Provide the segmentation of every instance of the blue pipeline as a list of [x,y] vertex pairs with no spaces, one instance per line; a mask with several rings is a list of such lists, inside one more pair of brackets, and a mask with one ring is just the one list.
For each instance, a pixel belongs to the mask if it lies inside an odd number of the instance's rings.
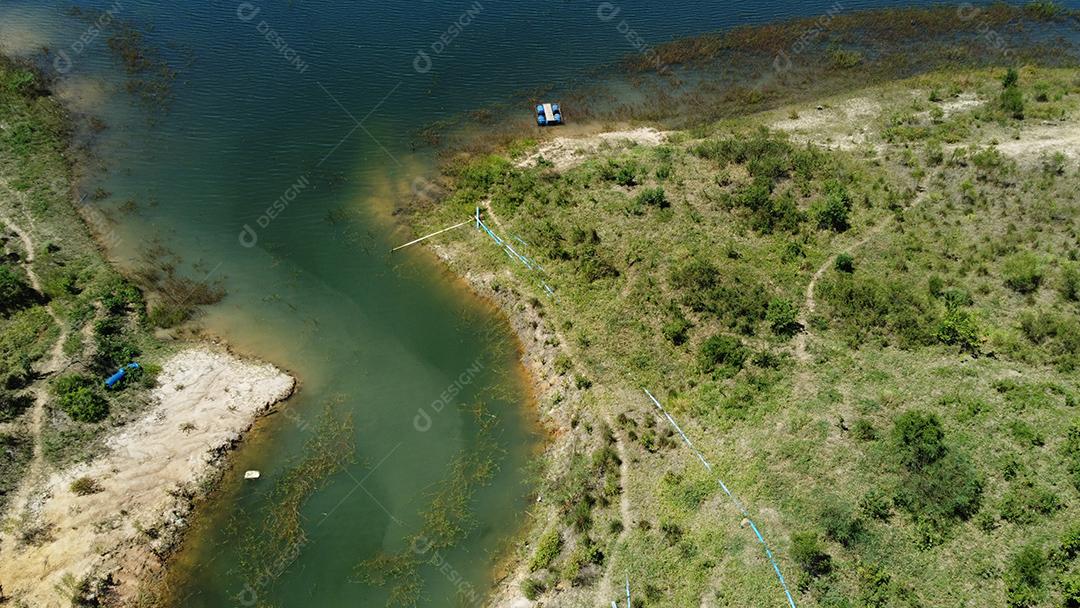
[[[764,549],[766,556],[770,562],[784,592],[790,608],[797,608],[777,562],[769,546],[753,521],[744,505],[733,494],[722,480],[717,478],[719,485],[747,521]],[[712,473],[712,468],[703,455],[692,443],[688,437],[653,395],[645,388],[644,391],[679,434],[690,449],[698,458],[709,472]]]
[[[476,221],[478,227],[486,233],[495,243],[501,247],[511,260],[519,262],[529,269],[534,271],[539,270],[543,273],[543,268],[537,263],[526,256],[518,252],[514,248],[508,241],[501,238],[481,220],[477,217]],[[549,295],[554,295],[552,289],[545,284],[542,283]],[[515,239],[527,245],[523,240],[514,235]]]

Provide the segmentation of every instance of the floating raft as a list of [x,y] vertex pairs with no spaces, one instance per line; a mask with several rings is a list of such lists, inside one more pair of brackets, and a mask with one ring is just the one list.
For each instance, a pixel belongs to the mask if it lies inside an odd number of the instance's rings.
[[536,118],[538,126],[553,126],[563,124],[563,119],[559,104],[555,103],[544,103],[536,106]]

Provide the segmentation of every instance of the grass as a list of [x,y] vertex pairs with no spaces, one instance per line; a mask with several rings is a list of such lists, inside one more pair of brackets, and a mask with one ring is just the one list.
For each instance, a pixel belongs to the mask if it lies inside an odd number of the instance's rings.
[[[881,100],[863,144],[830,152],[761,126],[814,108],[721,121],[672,136],[663,147],[610,145],[565,171],[495,155],[463,157],[446,169],[443,200],[411,216],[419,233],[447,223],[487,200],[503,231],[521,236],[556,295],[545,295],[534,273],[491,254],[493,245],[466,232],[447,237],[455,269],[492,274],[543,311],[543,332],[560,337],[553,367],[566,375],[548,421],[573,440],[546,457],[543,506],[537,506],[527,592],[547,602],[571,605],[603,602],[602,572],[628,572],[642,606],[782,604],[775,580],[756,543],[705,471],[669,438],[637,387],[649,386],[675,415],[727,484],[739,495],[770,542],[802,605],[1061,605],[1072,591],[1075,561],[1055,562],[1063,531],[1079,510],[1075,365],[1080,350],[1074,280],[1080,219],[1080,166],[1060,158],[1014,160],[992,145],[1033,127],[1034,115],[1074,117],[1080,106],[1080,86],[1071,71],[1022,68],[1013,84],[1026,102],[1023,120],[997,103],[1004,70],[936,72],[860,94]],[[612,481],[619,493],[606,494],[615,444],[625,450],[630,477]],[[810,276],[822,267],[813,313],[799,326]],[[930,107],[964,96],[985,101],[948,113]],[[633,520],[624,526],[614,496],[629,492]],[[808,332],[806,363],[794,356],[797,333]],[[666,205],[647,204],[661,188]],[[573,374],[591,380],[574,387]]]
[[[0,506],[26,470],[24,452],[36,440],[28,414],[33,404],[32,389],[43,383],[50,385],[40,441],[48,465],[57,467],[92,459],[102,448],[102,440],[113,429],[133,419],[147,406],[158,365],[169,349],[154,338],[142,289],[107,264],[84,224],[73,199],[72,160],[69,150],[74,122],[48,90],[49,83],[32,66],[0,57],[0,122],[11,127],[0,130],[0,211],[27,232],[36,250],[26,251],[22,240],[8,233],[3,243],[5,261],[0,270],[0,420],[12,425],[10,459],[0,471]],[[62,332],[68,335],[62,347],[64,378],[44,378],[40,370]],[[101,380],[136,358],[144,367],[113,390],[105,391]],[[40,280],[40,291],[32,289],[27,271],[31,257],[33,270]],[[79,378],[78,386],[60,386],[65,379]]]

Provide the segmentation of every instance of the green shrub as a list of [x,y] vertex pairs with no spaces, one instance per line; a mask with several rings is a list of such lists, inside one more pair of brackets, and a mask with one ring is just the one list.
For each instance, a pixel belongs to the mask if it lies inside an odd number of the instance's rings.
[[826,537],[847,547],[852,546],[862,538],[866,531],[864,523],[857,515],[849,504],[837,497],[831,497],[825,500],[820,512],[820,521]]
[[935,329],[939,322],[939,308],[923,290],[915,289],[911,282],[900,279],[885,280],[866,273],[828,273],[819,284],[819,292],[822,300],[828,303],[836,327],[848,334],[855,345],[861,344],[874,335],[895,336],[901,347],[908,348],[933,344],[937,342]]
[[826,553],[815,533],[809,532],[800,532],[792,535],[791,540],[792,545],[791,552],[792,558],[803,570],[806,574],[813,578],[817,578],[829,574],[832,570],[831,556]]
[[1080,265],[1072,263],[1063,266],[1060,277],[1059,286],[1059,291],[1061,295],[1065,300],[1073,302],[1080,301]]
[[935,414],[916,410],[910,410],[900,415],[895,421],[892,435],[898,461],[908,470],[917,471],[938,460],[945,454],[944,433],[940,420]]
[[1015,68],[1008,68],[1002,79],[1002,88],[1007,89],[1018,85],[1019,79],[1019,74]]
[[59,407],[73,419],[77,421],[91,423],[100,421],[107,416],[109,409],[108,401],[97,391],[97,382],[90,377],[76,374],[59,378],[55,383],[53,388]]
[[1062,448],[1066,461],[1066,466],[1072,478],[1073,483],[1078,490],[1080,490],[1080,420],[1072,424],[1066,432],[1065,440]]
[[1058,510],[1063,506],[1053,491],[1042,486],[1030,479],[1024,479],[1015,483],[1003,497],[999,508],[1002,519],[1017,525],[1025,525],[1034,523],[1044,516],[1050,515]]
[[1065,608],[1080,608],[1080,572],[1075,572],[1063,576],[1060,581],[1062,592],[1063,600]]
[[5,313],[25,307],[34,303],[36,299],[36,294],[17,271],[5,264],[0,264],[0,313]]
[[0,388],[0,423],[9,422],[21,415],[33,404],[33,397],[27,393],[22,393],[2,388]]
[[1014,555],[1008,566],[1005,577],[1008,605],[1012,608],[1025,608],[1040,604],[1045,596],[1043,576],[1047,565],[1047,560],[1041,549],[1033,543],[1025,546]]
[[573,363],[571,357],[564,352],[559,352],[556,356],[553,362],[553,366],[557,374],[564,375],[572,369],[573,369]]
[[663,209],[669,207],[670,203],[666,197],[665,190],[661,187],[647,188],[641,191],[636,197],[636,202],[640,205],[646,207],[651,207]]
[[795,307],[789,300],[781,298],[774,298],[769,302],[766,314],[766,320],[773,332],[779,335],[789,336],[795,333],[799,330],[800,326],[797,320],[797,311]]
[[663,336],[673,344],[677,346],[685,343],[692,325],[684,316],[680,315],[665,324],[662,329]]
[[699,362],[703,371],[709,372],[719,367],[730,372],[739,371],[750,353],[737,337],[726,335],[715,335],[705,340],[701,347],[699,354]]
[[850,228],[849,217],[852,205],[846,191],[841,186],[833,186],[825,197],[813,205],[812,212],[819,228],[839,232],[843,232]]
[[1003,273],[1006,286],[1021,294],[1027,294],[1036,291],[1040,286],[1043,279],[1043,270],[1042,261],[1034,254],[1030,252],[1024,252],[1013,255],[1006,259],[1003,265]]
[[891,514],[891,499],[885,492],[875,489],[871,489],[860,499],[859,508],[864,515],[873,519],[882,520],[887,520]]
[[74,480],[70,485],[70,491],[79,496],[84,496],[101,492],[103,489],[99,483],[91,477],[83,476]]
[[1001,108],[1007,115],[1015,119],[1020,120],[1024,119],[1025,115],[1025,107],[1022,93],[1018,87],[1012,86],[1003,90],[999,99]]
[[852,436],[857,440],[863,442],[876,440],[878,436],[877,431],[871,421],[865,418],[857,418],[853,423],[851,429]]
[[978,353],[980,341],[978,326],[972,313],[964,309],[949,307],[938,327],[937,336],[940,341],[945,344],[958,346],[964,351],[971,353]]
[[551,565],[561,552],[563,547],[563,540],[560,534],[557,530],[551,530],[542,536],[538,543],[536,551],[530,563],[530,570],[535,572],[539,570],[548,568]]
[[837,255],[834,264],[835,270],[846,273],[853,273],[855,269],[854,259],[852,255],[848,253],[841,253]]
[[522,592],[527,599],[531,601],[536,601],[546,589],[543,583],[533,578],[526,578],[521,585]]
[[895,504],[909,512],[915,522],[928,537],[929,544],[937,544],[941,539],[948,525],[955,520],[965,520],[977,513],[981,503],[983,484],[982,479],[969,458],[959,453],[950,452],[941,458],[917,471],[909,471],[902,478],[894,499]]

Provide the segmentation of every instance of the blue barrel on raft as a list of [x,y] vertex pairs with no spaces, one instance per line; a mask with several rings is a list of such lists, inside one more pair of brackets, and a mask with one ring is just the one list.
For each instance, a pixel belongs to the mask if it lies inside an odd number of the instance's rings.
[[544,103],[536,106],[536,120],[539,127],[559,125],[563,123],[563,119],[559,105],[556,103]]
[[106,388],[112,388],[126,376],[128,370],[139,369],[139,363],[132,362],[119,370],[107,379],[105,381]]

